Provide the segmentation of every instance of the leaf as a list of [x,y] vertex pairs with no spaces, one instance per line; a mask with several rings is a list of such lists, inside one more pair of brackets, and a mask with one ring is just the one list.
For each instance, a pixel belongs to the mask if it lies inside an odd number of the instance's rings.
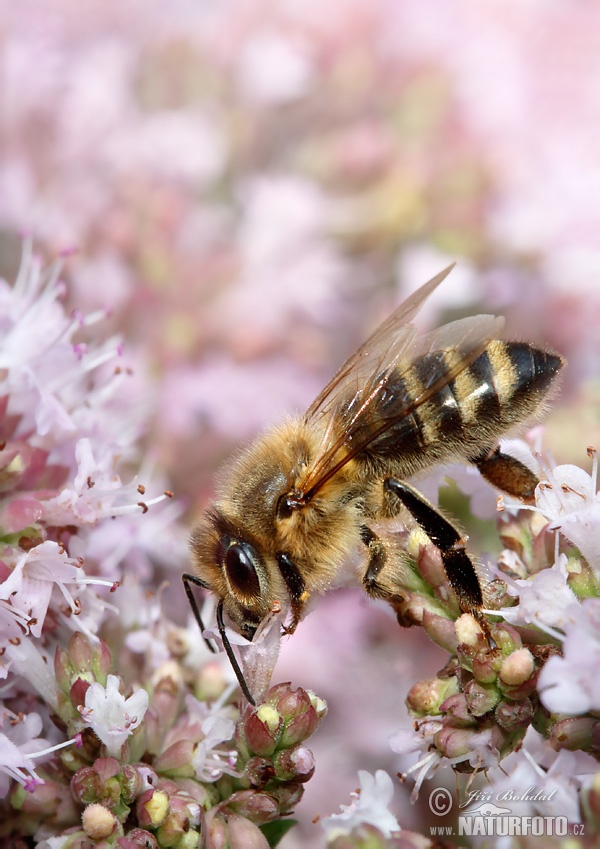
[[278,820],[261,825],[260,829],[266,838],[271,849],[275,849],[284,836],[292,827],[296,825],[298,821],[291,819],[280,819]]

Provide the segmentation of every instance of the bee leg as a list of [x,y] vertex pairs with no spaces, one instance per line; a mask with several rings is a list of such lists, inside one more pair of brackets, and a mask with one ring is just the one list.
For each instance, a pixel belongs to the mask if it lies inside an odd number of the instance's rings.
[[444,568],[449,582],[457,598],[461,610],[472,614],[482,626],[487,636],[490,631],[480,611],[483,605],[482,589],[473,563],[466,551],[465,543],[456,529],[445,517],[416,490],[406,483],[390,477],[384,481],[385,489],[397,497],[440,552]]
[[285,582],[289,597],[292,616],[292,621],[284,630],[286,634],[292,634],[295,630],[300,621],[308,595],[305,588],[305,582],[298,568],[286,553],[280,552],[276,554],[280,571]]
[[387,552],[383,543],[375,533],[366,525],[362,525],[360,529],[360,535],[363,542],[367,547],[369,551],[369,559],[367,569],[362,580],[366,592],[373,597],[380,598],[382,597],[387,598],[389,593],[383,591],[378,583],[377,579],[387,560]]
[[472,458],[471,462],[477,467],[484,478],[497,488],[529,504],[534,503],[534,491],[539,481],[537,477],[528,467],[512,456],[502,453],[498,447],[492,451],[484,453],[476,458]]

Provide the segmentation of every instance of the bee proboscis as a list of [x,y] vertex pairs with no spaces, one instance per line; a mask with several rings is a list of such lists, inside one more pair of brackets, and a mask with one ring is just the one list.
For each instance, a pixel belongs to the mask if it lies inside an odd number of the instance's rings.
[[197,584],[217,596],[217,622],[226,649],[247,700],[253,700],[225,634],[224,613],[243,636],[251,640],[262,620],[279,604],[290,609],[288,632],[294,632],[309,598],[332,587],[345,560],[356,547],[367,549],[362,584],[369,596],[385,599],[398,611],[400,560],[391,543],[371,528],[395,517],[404,508],[440,551],[447,577],[462,610],[473,612],[481,621],[482,592],[477,572],[457,529],[406,480],[427,468],[458,459],[470,462],[499,490],[531,503],[538,478],[522,462],[500,451],[497,440],[539,417],[564,360],[558,354],[526,343],[500,340],[503,319],[484,314],[456,321],[419,336],[412,322],[423,303],[451,271],[451,265],[415,292],[373,334],[339,370],[302,417],[291,418],[263,434],[234,461],[223,478],[215,500],[193,532],[191,541],[195,573],[182,576],[198,624],[203,627],[190,584]]

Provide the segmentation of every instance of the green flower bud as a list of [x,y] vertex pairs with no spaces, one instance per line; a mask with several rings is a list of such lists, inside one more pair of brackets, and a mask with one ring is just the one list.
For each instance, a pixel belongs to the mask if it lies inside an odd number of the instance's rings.
[[453,676],[449,678],[438,678],[426,679],[413,685],[406,698],[406,704],[412,716],[419,717],[430,715],[439,715],[442,703],[449,697],[456,694],[459,688],[457,678]]
[[482,716],[495,708],[499,702],[501,698],[500,692],[496,686],[492,684],[484,684],[473,679],[467,683],[464,689],[464,693],[468,710],[473,716]]

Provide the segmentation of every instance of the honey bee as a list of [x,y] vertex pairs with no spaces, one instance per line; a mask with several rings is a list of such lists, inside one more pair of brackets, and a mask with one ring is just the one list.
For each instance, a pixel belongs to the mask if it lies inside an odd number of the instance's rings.
[[458,530],[406,480],[430,466],[460,459],[472,463],[497,489],[531,503],[538,479],[523,463],[499,450],[498,439],[540,415],[564,360],[553,352],[521,342],[499,340],[503,319],[483,314],[453,322],[419,337],[412,321],[423,304],[453,268],[449,266],[408,298],[343,365],[302,417],[288,419],[261,436],[232,463],[213,503],[191,535],[194,573],[183,575],[186,592],[199,625],[203,627],[191,584],[213,591],[217,598],[217,624],[246,699],[253,701],[226,636],[223,613],[243,636],[251,640],[262,620],[279,605],[289,610],[288,634],[296,629],[308,599],[331,588],[349,554],[362,546],[367,557],[361,584],[369,596],[386,600],[398,611],[402,600],[399,577],[400,562],[391,542],[379,536],[370,526],[395,518],[403,508],[439,549],[446,574],[461,609],[482,618],[483,595],[477,572]]

